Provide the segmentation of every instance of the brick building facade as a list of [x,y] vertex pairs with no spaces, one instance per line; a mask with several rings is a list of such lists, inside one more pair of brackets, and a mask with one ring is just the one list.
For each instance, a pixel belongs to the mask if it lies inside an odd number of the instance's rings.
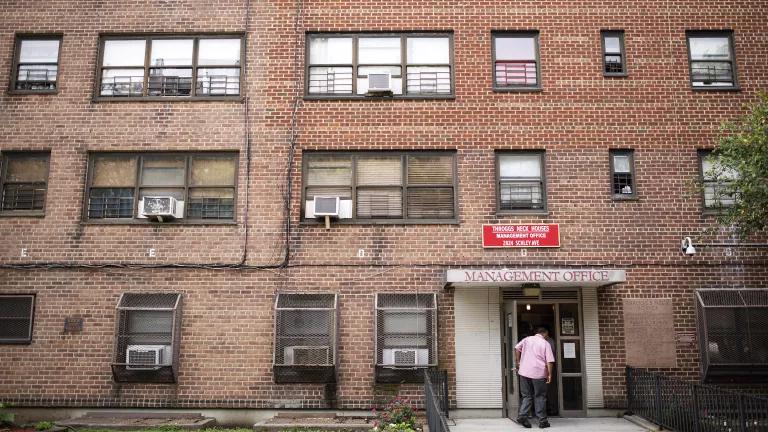
[[[0,0],[0,83],[10,89],[0,94],[0,155],[34,151],[49,155],[43,211],[0,211],[0,294],[35,294],[31,344],[0,344],[0,399],[26,406],[261,408],[273,407],[366,409],[398,393],[419,401],[419,384],[377,383],[376,293],[434,293],[437,297],[437,364],[449,371],[452,406],[499,410],[514,403],[504,393],[501,317],[510,317],[504,305],[546,304],[547,293],[573,290],[583,352],[579,351],[582,404],[573,411],[624,406],[626,299],[659,299],[672,304],[673,331],[672,365],[662,370],[695,381],[701,374],[697,333],[694,290],[714,288],[768,289],[765,250],[757,247],[699,247],[695,257],[680,253],[680,240],[690,236],[696,245],[738,242],[728,231],[706,232],[715,222],[689,184],[701,175],[700,150],[712,149],[721,121],[736,118],[768,83],[768,42],[764,29],[768,7],[766,1],[714,2],[480,2],[261,1],[227,0],[66,2]],[[235,156],[234,216],[217,220],[182,218],[166,224],[130,217],[93,218],[94,159],[117,152],[149,157],[160,151],[189,159],[217,152]],[[329,229],[306,214],[311,156],[344,151],[358,159],[373,152],[404,164],[403,179],[427,154],[448,158],[453,200],[445,220],[416,220],[419,187],[390,188],[415,207],[394,207],[395,219],[333,220]],[[114,382],[116,307],[123,293],[180,293],[183,302],[175,384]],[[275,383],[275,306],[278,293],[330,293],[338,295],[336,384]],[[311,90],[310,38],[362,39],[378,37],[403,40],[394,75],[401,74],[405,96],[334,97]],[[106,84],[105,40],[139,37],[195,38],[195,96],[152,91],[154,64],[143,63],[144,84]],[[552,291],[547,283],[538,284],[540,302],[516,293],[523,283],[446,284],[446,271],[451,270],[625,270],[621,283],[594,284],[585,292],[576,281]],[[498,156],[522,150],[540,152],[545,205],[532,211],[500,211]],[[723,31],[732,38],[733,87],[692,87],[689,39],[693,31]],[[40,95],[18,90],[21,41],[31,35],[60,40],[55,91]],[[237,63],[239,88],[219,98],[201,81],[203,38],[241,39],[244,55]],[[483,248],[482,224],[559,224],[560,248]],[[499,89],[500,49],[493,49],[496,38],[535,36],[532,81]],[[611,150],[633,150],[632,199],[613,196]],[[449,61],[420,69],[410,60],[411,38],[445,39]],[[603,30],[623,30],[621,55],[625,74],[605,75]],[[413,85],[422,89],[431,85],[426,73],[448,74],[446,87],[411,95],[410,74],[422,73]],[[64,332],[67,318],[82,318],[82,328]],[[129,67],[125,47],[113,67]],[[334,67],[339,75],[354,68],[344,60]],[[470,366],[476,358],[488,359],[479,372]],[[474,353],[460,345],[483,340]],[[357,68],[364,55],[350,51]],[[355,197],[356,210],[363,208],[362,194]],[[596,303],[587,312],[587,292]]]

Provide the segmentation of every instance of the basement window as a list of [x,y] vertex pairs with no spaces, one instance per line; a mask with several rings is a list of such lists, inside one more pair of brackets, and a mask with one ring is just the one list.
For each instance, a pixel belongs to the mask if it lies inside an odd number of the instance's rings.
[[53,93],[57,91],[59,60],[62,37],[58,35],[17,35],[16,41],[13,70],[11,77],[11,86],[10,91],[13,93],[28,94]]
[[176,383],[178,377],[182,300],[181,294],[171,293],[125,293],[120,296],[117,308],[117,314],[115,350],[112,366],[113,378],[118,382]]
[[437,365],[437,310],[435,294],[421,294],[399,293],[385,294],[376,294],[376,381],[384,383],[423,382],[423,369]]
[[768,289],[702,289],[696,291],[697,325],[703,379],[710,382],[768,382]]
[[177,99],[224,97],[234,98],[240,95],[241,79],[241,59],[243,55],[243,38],[239,35],[212,35],[208,36],[117,36],[102,37],[100,44],[100,67],[95,94],[97,99],[107,100],[144,98]]
[[50,153],[24,152],[10,152],[3,154],[0,179],[2,190],[0,211],[4,214],[12,215],[16,214],[23,215],[31,214],[38,215],[43,215],[46,201]]
[[29,344],[32,340],[32,336],[34,316],[35,294],[5,294],[0,296],[0,344]]
[[282,293],[277,295],[275,306],[275,338],[273,360],[274,383],[330,383],[336,381],[337,338],[337,294],[296,294]]

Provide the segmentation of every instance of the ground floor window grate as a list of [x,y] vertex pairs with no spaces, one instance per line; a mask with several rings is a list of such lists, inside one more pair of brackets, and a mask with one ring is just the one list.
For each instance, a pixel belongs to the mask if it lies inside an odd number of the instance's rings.
[[34,313],[35,294],[14,294],[12,295],[0,295],[0,344],[21,344],[30,343],[32,339],[32,333]]

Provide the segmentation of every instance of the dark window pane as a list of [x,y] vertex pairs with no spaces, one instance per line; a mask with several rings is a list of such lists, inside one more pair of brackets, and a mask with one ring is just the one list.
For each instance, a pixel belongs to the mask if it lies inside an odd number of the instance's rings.
[[222,188],[218,189],[210,188],[190,188],[187,212],[187,217],[197,219],[234,219],[234,189]]
[[88,209],[88,217],[91,219],[117,218],[129,218],[133,217],[134,198],[134,188],[103,188],[101,189],[91,189],[89,198]]
[[562,356],[561,373],[581,373],[581,358],[580,341],[576,340],[561,340],[561,348],[560,352]]
[[562,303],[560,306],[560,334],[563,336],[576,336],[580,335],[579,313],[578,314],[579,308],[578,304]]
[[403,213],[402,206],[402,187],[394,188],[358,188],[356,205],[358,218],[402,218]]
[[453,188],[441,187],[421,188],[414,188],[412,187],[408,189],[407,203],[408,207],[408,217],[416,219],[450,219],[454,218],[454,193]]
[[46,187],[45,183],[22,183],[18,184],[7,184],[4,186],[2,200],[2,210],[42,210],[44,206],[46,194]]
[[609,54],[605,56],[605,73],[623,73],[624,69],[622,56],[619,54]]
[[562,377],[563,409],[566,410],[583,410],[583,404],[582,377]]
[[4,295],[0,297],[0,343],[5,342],[27,342],[31,340],[32,335],[31,330],[34,296],[30,295]]
[[148,84],[148,96],[190,96],[192,89],[192,69],[166,68],[151,68]]

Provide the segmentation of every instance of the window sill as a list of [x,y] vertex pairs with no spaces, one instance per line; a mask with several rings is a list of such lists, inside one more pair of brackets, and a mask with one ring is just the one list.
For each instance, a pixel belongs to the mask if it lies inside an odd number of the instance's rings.
[[532,216],[540,216],[544,217],[549,216],[548,210],[516,210],[512,211],[511,210],[507,211],[497,211],[495,215],[498,217],[504,217],[525,216],[529,215]]
[[719,87],[709,87],[691,86],[691,90],[694,92],[738,92],[742,90],[741,86],[737,86]]
[[497,93],[514,93],[518,92],[523,93],[539,93],[543,92],[543,87],[539,86],[535,87],[493,87],[493,91]]
[[32,340],[20,340],[16,341],[10,340],[0,340],[0,345],[30,345],[32,344]]
[[410,95],[400,96],[366,96],[362,95],[358,96],[332,95],[307,95],[305,94],[303,98],[307,101],[350,101],[354,100],[365,101],[401,100],[455,100],[455,94],[445,95],[421,96]]
[[36,95],[56,95],[60,92],[58,89],[54,90],[21,90],[9,89],[6,93],[13,96]]
[[45,218],[45,211],[38,211],[16,210],[6,210],[4,211],[0,211],[0,218],[5,217],[26,217]]
[[603,76],[606,78],[626,78],[630,75],[626,72],[620,73],[605,73],[604,71]]
[[99,96],[92,98],[93,103],[128,102],[199,102],[208,101],[212,102],[219,101],[240,102],[244,101],[244,97],[240,96],[212,96],[208,97],[196,96],[192,97],[166,96],[129,97],[110,97]]
[[237,221],[230,220],[220,221],[192,220],[161,222],[151,222],[146,220],[126,219],[113,219],[111,220],[87,220],[79,222],[83,225],[106,226],[130,225],[131,226],[149,226],[153,227],[160,226],[204,226],[208,225],[227,226],[236,226],[238,225]]
[[[398,220],[375,219],[371,220],[332,220],[331,225],[385,225],[459,225],[460,223],[458,219],[435,219],[413,220]],[[314,226],[325,227],[324,220],[317,220],[305,219],[301,218],[300,225],[309,227],[310,226]]]
[[612,197],[612,201],[618,202],[627,201],[639,201],[639,197],[635,195],[627,196],[617,195],[613,195]]

